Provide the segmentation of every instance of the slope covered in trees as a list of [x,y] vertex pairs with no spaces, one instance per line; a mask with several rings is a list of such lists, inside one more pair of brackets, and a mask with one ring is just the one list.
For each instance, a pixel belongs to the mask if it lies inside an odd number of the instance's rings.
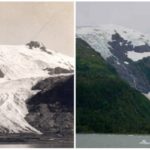
[[77,101],[77,132],[80,133],[130,133],[140,133],[145,134],[150,133],[150,101],[138,91],[132,88],[124,81],[120,78],[115,69],[105,62],[105,60],[101,57],[99,53],[95,52],[86,42],[78,38],[77,39],[76,47],[77,51]]

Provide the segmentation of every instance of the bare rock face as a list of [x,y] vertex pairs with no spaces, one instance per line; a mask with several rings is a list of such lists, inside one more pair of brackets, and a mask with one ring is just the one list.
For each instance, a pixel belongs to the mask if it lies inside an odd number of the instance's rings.
[[[137,31],[120,26],[112,25],[103,25],[105,26],[95,27],[79,27],[77,31],[77,37],[80,38],[86,42],[96,51],[101,54],[101,55],[109,64],[115,68],[121,78],[130,84],[130,86],[134,88],[144,94],[148,95],[150,91],[150,64],[149,66],[150,58],[150,37],[143,34]],[[131,58],[131,55],[128,54],[133,54]]]
[[73,128],[73,77],[72,75],[70,76],[65,76],[62,78],[51,78],[51,77],[39,82],[36,86],[33,87],[34,90],[43,90],[28,100],[27,104],[29,112],[30,113],[26,116],[26,120],[34,127],[44,133],[49,132],[56,132],[61,133],[72,132]]
[[[146,64],[148,63],[144,60],[148,60],[150,58],[143,59],[142,61],[140,60],[137,62],[135,62],[131,60],[127,57],[127,53],[128,51],[132,51],[140,53],[149,52],[150,50],[150,46],[146,44],[144,45],[137,46],[133,46],[131,41],[128,41],[122,38],[120,34],[116,32],[116,33],[112,35],[112,41],[111,41],[107,43],[111,46],[110,50],[113,55],[107,59],[108,62],[115,67],[120,76],[125,80],[134,88],[142,92],[143,93],[148,93],[150,90],[150,86],[149,77],[144,70],[141,69],[148,65]],[[145,71],[149,71],[149,67],[147,67]],[[124,62],[128,62],[127,64]],[[141,66],[141,62],[143,62],[142,64]],[[118,64],[119,62],[119,66]]]
[[35,48],[39,48],[45,50],[46,50],[46,48],[42,43],[35,41],[31,41],[25,45],[29,46],[30,49]]
[[51,76],[51,74],[55,74],[68,73],[72,73],[73,71],[74,70],[69,70],[59,67],[55,67],[57,68],[45,68],[47,69],[44,69],[48,71]]
[[5,76],[3,72],[0,70],[0,78],[3,78]]
[[49,51],[48,52],[44,44],[37,41],[31,41],[25,45],[29,47],[29,49],[38,48],[39,48],[43,51],[49,54],[53,54]]

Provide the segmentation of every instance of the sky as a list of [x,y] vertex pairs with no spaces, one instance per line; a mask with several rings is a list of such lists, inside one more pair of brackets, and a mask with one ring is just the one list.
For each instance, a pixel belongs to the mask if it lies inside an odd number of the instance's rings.
[[20,45],[25,44],[32,40],[34,40],[42,42],[47,48],[66,54],[70,56],[73,56],[74,48],[74,26],[73,11],[74,13],[73,6],[73,2],[12,2],[0,2],[0,44],[7,44],[11,45],[22,44]]
[[130,28],[150,35],[150,2],[78,2],[76,6],[77,6],[76,10],[77,12],[76,19],[77,17],[76,23],[77,21],[77,26],[98,26],[104,24],[109,24],[122,25],[122,26]]

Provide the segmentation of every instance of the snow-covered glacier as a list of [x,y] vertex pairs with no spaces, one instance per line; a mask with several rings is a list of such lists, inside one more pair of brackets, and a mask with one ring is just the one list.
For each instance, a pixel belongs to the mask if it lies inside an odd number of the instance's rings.
[[[31,97],[36,94],[40,90],[32,90],[32,87],[40,81],[45,79],[51,76],[60,76],[70,74],[69,72],[72,72],[74,65],[73,59],[70,57],[48,49],[45,51],[39,47],[35,47],[31,48],[26,45],[0,45],[0,133],[34,133],[41,134],[41,132],[28,123],[25,118],[28,113],[29,113],[27,107],[26,101]],[[53,73],[49,73],[49,70],[52,70],[58,67],[69,71],[67,72],[69,73],[61,73],[57,74]]]

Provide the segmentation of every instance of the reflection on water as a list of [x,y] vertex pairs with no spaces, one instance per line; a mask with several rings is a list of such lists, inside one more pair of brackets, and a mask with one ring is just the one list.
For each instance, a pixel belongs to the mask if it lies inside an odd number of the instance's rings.
[[76,139],[78,149],[79,148],[150,148],[150,135],[127,135],[107,134],[77,134]]

